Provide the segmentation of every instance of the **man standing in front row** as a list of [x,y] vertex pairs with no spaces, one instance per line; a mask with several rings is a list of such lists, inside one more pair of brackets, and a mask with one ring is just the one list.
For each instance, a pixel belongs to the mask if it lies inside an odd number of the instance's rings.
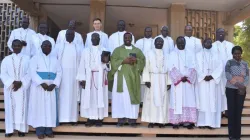
[[203,45],[203,50],[198,53],[196,57],[196,62],[197,80],[198,86],[196,87],[198,91],[198,97],[196,101],[198,111],[198,118],[197,125],[198,127],[211,129],[216,128],[220,128],[221,124],[221,115],[222,109],[221,104],[222,106],[222,101],[223,93],[220,92],[219,88],[219,84],[221,80],[221,76],[223,69],[222,61],[219,61],[218,54],[212,51],[212,40],[209,38],[204,40]]
[[11,137],[13,134],[16,129],[18,132],[19,137],[23,137],[28,131],[27,118],[27,111],[28,91],[30,84],[30,77],[28,73],[29,65],[29,57],[22,54],[21,53],[23,43],[19,40],[13,40],[12,47],[13,53],[10,55],[5,57],[2,62],[1,67],[1,79],[4,85],[4,94],[5,116],[5,133],[6,131],[5,137]]
[[[118,118],[118,122],[117,127],[121,127],[126,123],[127,119],[131,127],[136,127],[136,121],[138,117],[140,100],[140,75],[145,65],[145,58],[141,50],[137,48],[131,44],[132,40],[132,33],[124,33],[124,45],[121,46],[115,49],[112,55],[111,60],[111,71],[109,74],[109,81],[114,81],[113,88],[110,85],[110,92],[112,89],[112,118]],[[113,83],[108,83],[111,84]]]
[[56,127],[57,121],[57,91],[58,90],[54,89],[59,87],[61,80],[62,71],[61,70],[61,66],[57,58],[51,53],[52,49],[52,43],[48,40],[44,40],[41,45],[41,52],[38,53],[32,58],[30,67],[31,71],[32,82],[31,86],[29,102],[29,107],[28,124],[35,128],[38,139],[44,139],[46,134],[49,138],[53,138],[54,136],[52,129],[52,127]]
[[78,120],[78,114],[79,116],[78,107],[78,99],[80,99],[80,87],[79,83],[76,79],[78,68],[81,58],[82,46],[74,42],[75,36],[75,31],[73,30],[67,30],[66,33],[66,40],[61,42],[57,44],[56,45],[58,49],[58,59],[61,63],[62,71],[62,78],[59,90],[59,122],[62,123],[68,122],[72,122],[72,125],[76,125],[76,123]]
[[170,54],[169,59],[168,67],[169,69],[169,74],[172,83],[170,96],[169,119],[169,123],[173,124],[173,129],[178,129],[180,125],[182,125],[187,128],[189,129],[193,129],[194,125],[197,121],[197,114],[195,98],[194,85],[196,79],[195,62],[195,56],[193,56],[191,52],[187,51],[185,47],[186,45],[185,38],[181,36],[179,37],[178,37],[176,42],[177,46],[177,49]]
[[168,91],[170,88],[171,81],[169,77],[168,76],[167,61],[168,55],[163,50],[163,46],[164,42],[162,37],[157,37],[154,44],[155,48],[148,52],[146,56],[146,65],[143,71],[143,75],[142,78],[146,85],[147,86],[143,103],[142,120],[144,122],[149,122],[148,128],[152,128],[156,125],[163,129],[164,125],[168,123],[168,113],[169,95]]
[[85,123],[85,126],[88,127],[95,125],[98,127],[102,126],[102,121],[104,117],[108,117],[108,90],[107,75],[107,71],[109,71],[109,63],[108,65],[110,53],[109,52],[109,56],[105,57],[104,55],[105,49],[102,45],[99,45],[100,41],[100,37],[98,33],[93,33],[91,36],[92,46],[90,46],[83,51],[79,68],[78,72],[77,79],[80,83],[82,87],[81,106],[81,117],[88,118],[87,123]]

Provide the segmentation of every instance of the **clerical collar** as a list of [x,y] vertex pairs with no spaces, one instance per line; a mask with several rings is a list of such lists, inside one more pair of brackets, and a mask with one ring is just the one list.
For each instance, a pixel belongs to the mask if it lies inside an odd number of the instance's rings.
[[204,51],[206,52],[210,52],[211,51],[211,47],[210,49],[203,48]]
[[98,50],[99,46],[99,45],[96,46],[92,45],[92,48],[97,48]]
[[117,31],[120,33],[127,32],[125,31]]
[[40,33],[37,33],[41,36],[46,36],[46,34],[44,35]]
[[27,29],[21,28],[25,31],[29,30],[28,29],[27,27]]
[[152,37],[148,38],[145,37],[143,38],[149,40],[152,39]]
[[132,46],[125,46],[125,49],[129,49],[132,50]]
[[167,38],[169,36],[163,37],[165,36],[161,35],[162,38]]
[[17,54],[16,53],[12,53],[14,57],[21,57],[22,56],[21,52]]

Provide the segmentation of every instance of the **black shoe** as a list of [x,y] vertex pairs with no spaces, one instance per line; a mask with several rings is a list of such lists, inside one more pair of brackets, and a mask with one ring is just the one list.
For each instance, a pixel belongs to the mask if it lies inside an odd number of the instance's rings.
[[190,124],[185,127],[188,129],[194,129],[194,125],[192,124]]
[[216,129],[215,128],[208,126],[205,128],[212,130]]
[[25,135],[26,134],[22,132],[18,132],[18,136],[20,137],[24,137]]
[[165,125],[163,124],[158,124],[159,128],[165,128]]
[[5,134],[5,137],[9,138],[9,137],[13,136],[13,133],[8,133],[10,134]]
[[95,123],[96,127],[102,127],[102,122],[104,121],[100,120],[96,120]]
[[76,122],[72,122],[71,125],[73,126],[77,126],[79,124]]
[[46,134],[46,136],[50,138],[54,138],[55,137],[53,133],[49,134]]
[[130,127],[135,128],[137,127],[137,124],[136,123],[132,123],[131,122]]
[[153,123],[149,123],[148,126],[148,128],[154,128],[154,124]]
[[203,126],[200,126],[197,128],[201,129],[205,129],[207,127]]
[[116,127],[120,128],[118,127],[123,127],[124,125],[124,123],[120,123],[118,122],[116,126]]
[[85,124],[86,127],[91,127],[95,124],[94,121],[95,120],[91,120],[89,118]]
[[179,125],[173,125],[173,129],[179,129]]

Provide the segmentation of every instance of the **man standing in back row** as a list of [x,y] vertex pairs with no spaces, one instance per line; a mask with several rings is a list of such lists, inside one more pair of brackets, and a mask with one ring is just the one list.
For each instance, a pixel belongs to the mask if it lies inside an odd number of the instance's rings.
[[87,34],[87,36],[85,45],[86,49],[88,47],[92,47],[92,44],[91,37],[93,33],[98,33],[100,37],[100,44],[99,42],[100,46],[101,46],[108,50],[109,50],[108,47],[108,35],[105,33],[101,31],[102,25],[101,19],[97,18],[96,17],[93,21],[93,23],[94,31]]
[[[123,39],[125,32],[126,34],[125,28],[126,30],[126,24],[124,20],[119,20],[117,24],[117,29],[118,31],[112,34],[109,38],[109,48],[112,53],[115,49],[116,48],[122,46],[124,42],[124,39]],[[132,37],[132,44],[134,44],[134,37],[131,33]]]

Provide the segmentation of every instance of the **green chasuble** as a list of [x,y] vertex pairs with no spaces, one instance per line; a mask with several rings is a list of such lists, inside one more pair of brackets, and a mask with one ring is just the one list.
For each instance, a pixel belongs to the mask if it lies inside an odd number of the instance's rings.
[[[140,49],[139,49],[132,45],[132,49],[126,49],[124,45],[115,49],[112,54],[111,59],[111,70],[108,75],[109,83],[109,91],[112,91],[114,79],[114,75],[117,71],[118,72],[117,85],[117,92],[123,92],[123,76],[124,76],[128,89],[130,95],[131,103],[134,104],[140,104],[141,100],[139,99],[141,98],[140,85],[141,80],[140,79],[140,73],[142,72],[145,65],[145,57]],[[127,64],[122,64],[123,60],[127,58],[127,56],[128,58],[130,53],[136,53],[137,62],[133,65]],[[121,64],[122,66],[121,70],[118,70],[118,69]]]

